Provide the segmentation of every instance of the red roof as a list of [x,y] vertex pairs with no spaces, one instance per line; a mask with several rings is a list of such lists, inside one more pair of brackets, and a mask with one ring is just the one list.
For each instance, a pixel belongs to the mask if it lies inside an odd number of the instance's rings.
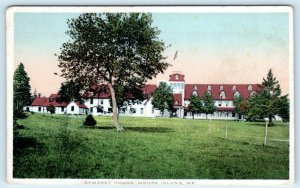
[[85,92],[83,95],[83,97],[90,98],[95,98],[106,99],[111,98],[111,95],[110,90],[108,86],[109,85],[102,84],[98,86],[95,86],[97,85],[92,86],[90,91]]
[[75,104],[81,108],[87,108],[85,104],[80,104],[79,102],[75,102],[77,103]]
[[33,101],[31,105],[32,106],[44,106],[45,102],[49,99],[46,97],[36,97]]
[[[43,106],[47,107],[51,105],[51,104],[55,107],[65,107],[69,104],[68,103],[62,102],[57,102],[57,101],[56,99],[60,96],[57,94],[51,94],[49,98],[48,97]],[[51,103],[50,101],[51,99]]]
[[215,110],[220,111],[233,111],[234,109],[234,107],[219,107]]
[[[258,93],[259,89],[259,88],[257,84],[189,84],[185,84],[185,99],[189,99],[193,92],[195,91],[199,94],[197,95],[201,97],[205,94],[204,93],[209,91],[208,89],[209,85],[211,88],[210,92],[215,100],[233,100],[235,92],[239,92],[241,96],[243,96],[244,99],[248,99],[253,91]],[[220,95],[222,91],[225,93],[225,98],[221,98]],[[251,85],[252,89],[253,90],[248,90],[248,86],[249,86]],[[221,86],[223,86],[223,90],[220,89]],[[236,89],[234,90],[233,86],[234,87],[235,85]]]
[[148,94],[146,95],[151,96],[153,93],[157,88],[157,86],[152,84],[147,84],[149,85],[145,85],[142,89],[142,92],[143,90],[144,94]]
[[178,73],[174,73],[169,76],[169,78],[170,76],[169,81],[185,81],[184,78],[185,76],[182,74]]
[[174,106],[182,106],[182,94],[173,94],[174,104]]
[[[58,95],[56,94],[51,94],[49,98],[47,97],[36,97],[33,101],[31,105],[32,106],[42,106],[47,107],[51,105],[51,104],[55,107],[65,107],[69,104],[68,103],[62,102],[57,102],[56,98],[57,98]],[[49,101],[52,100],[51,102]]]

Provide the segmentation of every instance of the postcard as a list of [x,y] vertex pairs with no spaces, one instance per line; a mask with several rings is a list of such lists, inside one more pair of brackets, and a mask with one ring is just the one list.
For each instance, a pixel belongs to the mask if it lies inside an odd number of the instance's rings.
[[95,6],[88,7],[72,6],[14,6],[7,9],[7,64],[7,181],[12,184],[152,185],[289,185],[294,183],[295,174],[294,111],[294,66],[293,9],[288,6]]

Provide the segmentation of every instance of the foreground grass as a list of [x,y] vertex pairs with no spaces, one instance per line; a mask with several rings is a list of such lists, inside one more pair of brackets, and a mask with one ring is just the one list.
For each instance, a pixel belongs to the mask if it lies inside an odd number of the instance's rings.
[[[18,122],[26,127],[20,130],[20,135],[17,139],[17,143],[14,147],[14,157],[13,162],[14,168],[13,175],[17,178],[120,178],[183,179],[288,179],[289,163],[289,143],[283,140],[288,140],[288,124],[277,124],[269,129],[268,145],[263,147],[264,124],[258,123],[194,120],[171,118],[143,118],[121,117],[120,122],[126,127],[126,132],[117,132],[113,126],[110,117],[96,117],[98,127],[93,129],[81,127],[84,118],[76,117],[55,116],[53,117],[35,114]],[[227,126],[227,136],[225,136],[226,124]]]

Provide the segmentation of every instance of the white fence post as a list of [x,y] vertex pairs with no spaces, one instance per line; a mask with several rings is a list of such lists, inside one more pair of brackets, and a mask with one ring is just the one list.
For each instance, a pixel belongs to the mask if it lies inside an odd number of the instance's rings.
[[267,145],[267,138],[268,128],[268,124],[266,119],[265,131],[264,144],[265,145]]

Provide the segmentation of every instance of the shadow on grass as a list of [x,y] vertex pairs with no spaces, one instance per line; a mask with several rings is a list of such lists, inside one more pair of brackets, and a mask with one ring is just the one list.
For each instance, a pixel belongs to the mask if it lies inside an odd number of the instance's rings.
[[15,138],[14,139],[14,144],[13,149],[14,155],[18,155],[24,153],[29,152],[33,150],[42,150],[44,146],[44,144],[38,142],[37,139],[29,137],[17,137]]
[[[161,133],[174,132],[174,130],[169,128],[159,127],[123,127],[125,128],[125,132],[128,131],[140,132],[145,133]],[[96,127],[82,127],[84,128],[91,129],[95,129],[110,130],[114,130],[117,128],[110,126],[98,126]]]

